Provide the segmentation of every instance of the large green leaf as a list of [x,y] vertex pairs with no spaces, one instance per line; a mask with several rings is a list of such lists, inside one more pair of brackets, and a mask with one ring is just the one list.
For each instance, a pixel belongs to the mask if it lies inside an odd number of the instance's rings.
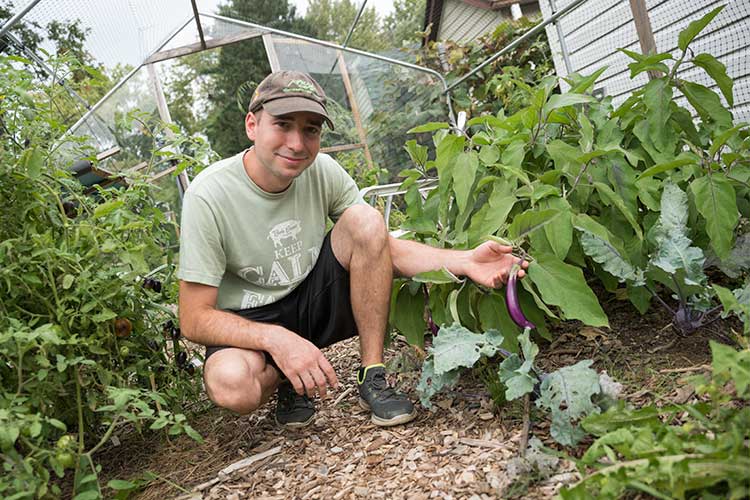
[[667,151],[671,145],[670,136],[671,129],[667,127],[671,113],[672,94],[672,86],[668,83],[666,78],[652,79],[645,87],[643,95],[643,101],[648,111],[646,118],[648,122],[652,140],[657,148],[661,151]]
[[592,401],[591,397],[600,394],[599,377],[596,371],[590,368],[593,361],[589,360],[583,360],[574,365],[565,367],[551,373],[541,382],[541,396],[537,401],[537,406],[549,409],[552,413],[552,424],[550,429],[552,437],[559,443],[566,446],[574,446],[584,435],[583,431],[576,425],[577,421],[589,415],[599,413],[599,409]]
[[694,165],[699,163],[700,159],[693,152],[682,152],[673,160],[655,165],[641,172],[638,177],[640,179],[653,176],[677,168],[687,165]]
[[555,168],[564,172],[576,175],[582,164],[577,160],[584,152],[579,148],[570,145],[558,139],[546,145],[547,152],[554,162]]
[[444,266],[443,268],[420,273],[412,277],[413,281],[424,283],[445,284],[456,283],[460,283],[463,281],[460,279],[447,269]]
[[550,197],[542,202],[542,208],[556,210],[560,212],[560,216],[555,219],[554,223],[545,225],[543,229],[549,243],[556,256],[561,260],[565,260],[573,240],[573,227],[571,221],[571,215],[572,209],[567,200],[557,197]]
[[732,115],[725,107],[716,93],[704,86],[692,82],[684,81],[682,85],[681,89],[691,105],[695,108],[703,121],[707,123],[714,122],[722,128],[731,128],[732,124]]
[[733,92],[733,80],[727,75],[725,65],[709,54],[703,53],[694,57],[692,62],[696,65],[704,69],[712,79],[716,82],[730,107],[734,105]]
[[551,222],[560,215],[560,211],[551,209],[545,210],[541,210],[531,209],[515,217],[508,230],[508,235],[511,239],[516,240],[523,238],[532,232],[543,227]]
[[550,254],[537,254],[534,262],[528,267],[528,276],[533,281],[546,303],[558,306],[562,311],[566,319],[578,319],[590,326],[609,326],[607,318],[596,297],[587,284],[580,268],[564,263],[555,256]]
[[474,333],[459,324],[454,323],[453,325],[441,328],[440,332],[433,340],[432,352],[434,361],[435,373],[439,375],[461,367],[471,367],[480,359],[482,348],[487,341],[484,335]]
[[525,155],[526,141],[520,139],[516,139],[506,146],[502,153],[501,158],[502,164],[512,167],[518,168],[522,168],[522,163]]
[[505,396],[507,400],[515,400],[531,392],[538,379],[536,377],[533,372],[533,365],[539,350],[538,346],[530,340],[530,331],[524,331],[518,338],[523,355],[523,360],[518,354],[514,354],[507,358],[500,364],[498,375],[500,379],[506,386],[506,391]]
[[492,192],[487,203],[472,217],[470,226],[468,231],[470,241],[475,242],[485,236],[494,234],[497,230],[505,224],[508,215],[517,201],[518,201],[509,182],[504,179],[498,179],[493,182]]
[[443,129],[447,129],[451,126],[447,123],[443,122],[430,122],[419,126],[417,126],[407,131],[407,133],[419,133],[430,132]]
[[479,164],[476,151],[462,152],[457,158],[453,173],[453,187],[456,198],[455,199],[461,213],[466,210],[470,192],[475,180],[477,170]]
[[439,393],[442,389],[452,387],[458,382],[461,370],[457,369],[446,373],[437,374],[434,369],[434,362],[433,358],[427,358],[423,364],[420,379],[416,387],[416,389],[420,397],[421,404],[426,408],[432,407],[430,400],[435,394]]
[[520,328],[514,323],[509,314],[504,296],[498,292],[495,291],[481,296],[477,307],[481,326],[484,331],[493,329],[502,332],[504,340],[502,347],[509,351],[517,351],[517,345],[515,340],[521,332]]
[[391,313],[391,319],[393,326],[403,334],[409,344],[420,346],[424,346],[424,334],[426,327],[423,317],[424,313],[424,299],[421,293],[411,295],[409,285],[403,285],[399,290],[396,296],[395,303]]
[[680,271],[684,272],[684,279],[687,284],[698,284],[705,281],[703,270],[704,255],[700,248],[692,247],[687,228],[688,208],[687,195],[676,185],[668,181],[664,186],[661,203],[661,212],[659,218],[652,231],[656,244],[656,251],[649,262],[669,275],[673,275]]
[[698,20],[691,22],[684,30],[679,33],[678,40],[678,46],[681,50],[685,51],[694,38],[703,30],[724,7],[723,5],[713,10]]
[[618,278],[620,282],[630,281],[637,285],[644,285],[644,279],[643,271],[634,267],[627,259],[624,255],[617,251],[614,246],[604,239],[590,232],[583,230],[580,238],[580,242],[584,252],[596,262],[600,264],[604,270]]
[[723,260],[729,256],[734,238],[734,230],[739,220],[739,212],[737,206],[735,191],[730,181],[721,172],[693,180],[690,186],[694,196],[697,209],[706,220],[706,231],[710,238],[712,247],[719,258]]
[[546,116],[553,110],[569,106],[580,104],[596,102],[595,98],[588,95],[567,93],[565,94],[556,94],[552,95],[543,108],[543,115]]
[[600,182],[595,182],[594,185],[605,204],[610,205],[614,205],[625,217],[630,224],[639,239],[643,239],[643,234],[640,225],[636,219],[635,216],[627,206],[622,198],[607,185]]
[[413,162],[423,167],[427,161],[428,157],[428,147],[420,145],[414,140],[410,140],[405,143],[404,148],[407,152]]

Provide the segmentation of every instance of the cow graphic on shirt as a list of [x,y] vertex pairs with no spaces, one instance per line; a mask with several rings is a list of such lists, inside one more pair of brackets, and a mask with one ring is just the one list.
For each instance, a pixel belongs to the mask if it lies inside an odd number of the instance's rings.
[[276,225],[270,230],[268,238],[272,240],[275,248],[283,247],[284,241],[290,239],[294,241],[302,230],[300,220],[289,219]]

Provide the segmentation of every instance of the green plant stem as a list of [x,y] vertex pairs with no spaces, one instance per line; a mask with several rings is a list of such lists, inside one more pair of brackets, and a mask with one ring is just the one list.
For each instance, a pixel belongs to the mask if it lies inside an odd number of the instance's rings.
[[[76,400],[77,408],[78,434],[78,448],[77,452],[78,456],[78,464],[80,464],[81,457],[84,453],[85,444],[84,437],[84,430],[83,407],[81,391],[80,369],[76,367],[75,374]],[[76,466],[74,478],[74,485],[78,483],[78,479],[80,467]]]
[[120,416],[118,414],[112,422],[105,433],[97,444],[86,453],[91,457],[97,451],[108,441],[110,437],[120,420]]

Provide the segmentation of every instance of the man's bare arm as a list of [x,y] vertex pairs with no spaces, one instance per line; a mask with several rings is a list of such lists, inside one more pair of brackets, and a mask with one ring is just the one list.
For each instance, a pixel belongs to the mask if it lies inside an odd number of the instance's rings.
[[[444,268],[456,275],[468,277],[478,284],[489,287],[498,287],[507,281],[512,265],[521,260],[511,254],[513,247],[502,245],[493,241],[488,241],[471,250],[457,250],[436,248],[417,242],[390,237],[390,248],[394,273],[402,277],[411,277],[419,273]],[[520,269],[518,276],[523,277],[525,273]],[[523,268],[528,267],[528,263],[524,263]]]
[[278,326],[250,321],[237,315],[216,309],[218,288],[206,285],[184,281],[180,281],[179,305],[180,327],[184,336],[193,342],[208,346],[221,345],[261,351],[269,351],[269,337],[284,329]]
[[216,309],[218,288],[180,280],[179,306],[181,330],[186,338],[194,342],[208,346],[220,345],[267,352],[272,356],[280,370],[287,376],[297,392],[301,394],[306,390],[310,396],[316,386],[321,395],[325,395],[327,384],[337,388],[338,382],[335,372],[320,350],[312,343],[281,326],[252,321],[233,314]]

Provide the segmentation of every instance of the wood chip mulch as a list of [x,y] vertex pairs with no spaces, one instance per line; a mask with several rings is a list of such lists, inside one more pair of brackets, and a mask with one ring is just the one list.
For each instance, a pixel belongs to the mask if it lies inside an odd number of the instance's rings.
[[[521,431],[521,405],[508,405],[494,413],[489,397],[477,380],[468,380],[453,391],[435,398],[432,411],[418,405],[420,413],[414,422],[384,429],[371,423],[369,413],[359,407],[355,374],[359,358],[357,339],[337,344],[323,351],[338,373],[340,385],[325,401],[316,400],[318,410],[313,424],[299,430],[280,429],[273,420],[273,400],[251,416],[238,416],[217,408],[211,408],[193,424],[206,440],[200,445],[185,437],[149,446],[135,446],[131,453],[125,443],[113,452],[120,456],[134,453],[127,465],[114,463],[105,464],[105,475],[131,480],[148,471],[159,475],[136,497],[144,500],[174,498],[195,500],[256,498],[273,499],[347,499],[351,498],[426,499],[552,498],[561,486],[575,481],[572,463],[561,461],[556,474],[527,488],[518,486],[516,465]],[[418,397],[414,389],[419,373],[418,369],[393,375],[393,382],[416,402]],[[396,341],[387,349],[386,358],[391,365],[407,360],[411,347]],[[220,472],[233,464],[242,467],[227,474]],[[542,422],[537,434],[541,437],[547,433]],[[520,477],[521,483],[530,482],[528,477]]]

